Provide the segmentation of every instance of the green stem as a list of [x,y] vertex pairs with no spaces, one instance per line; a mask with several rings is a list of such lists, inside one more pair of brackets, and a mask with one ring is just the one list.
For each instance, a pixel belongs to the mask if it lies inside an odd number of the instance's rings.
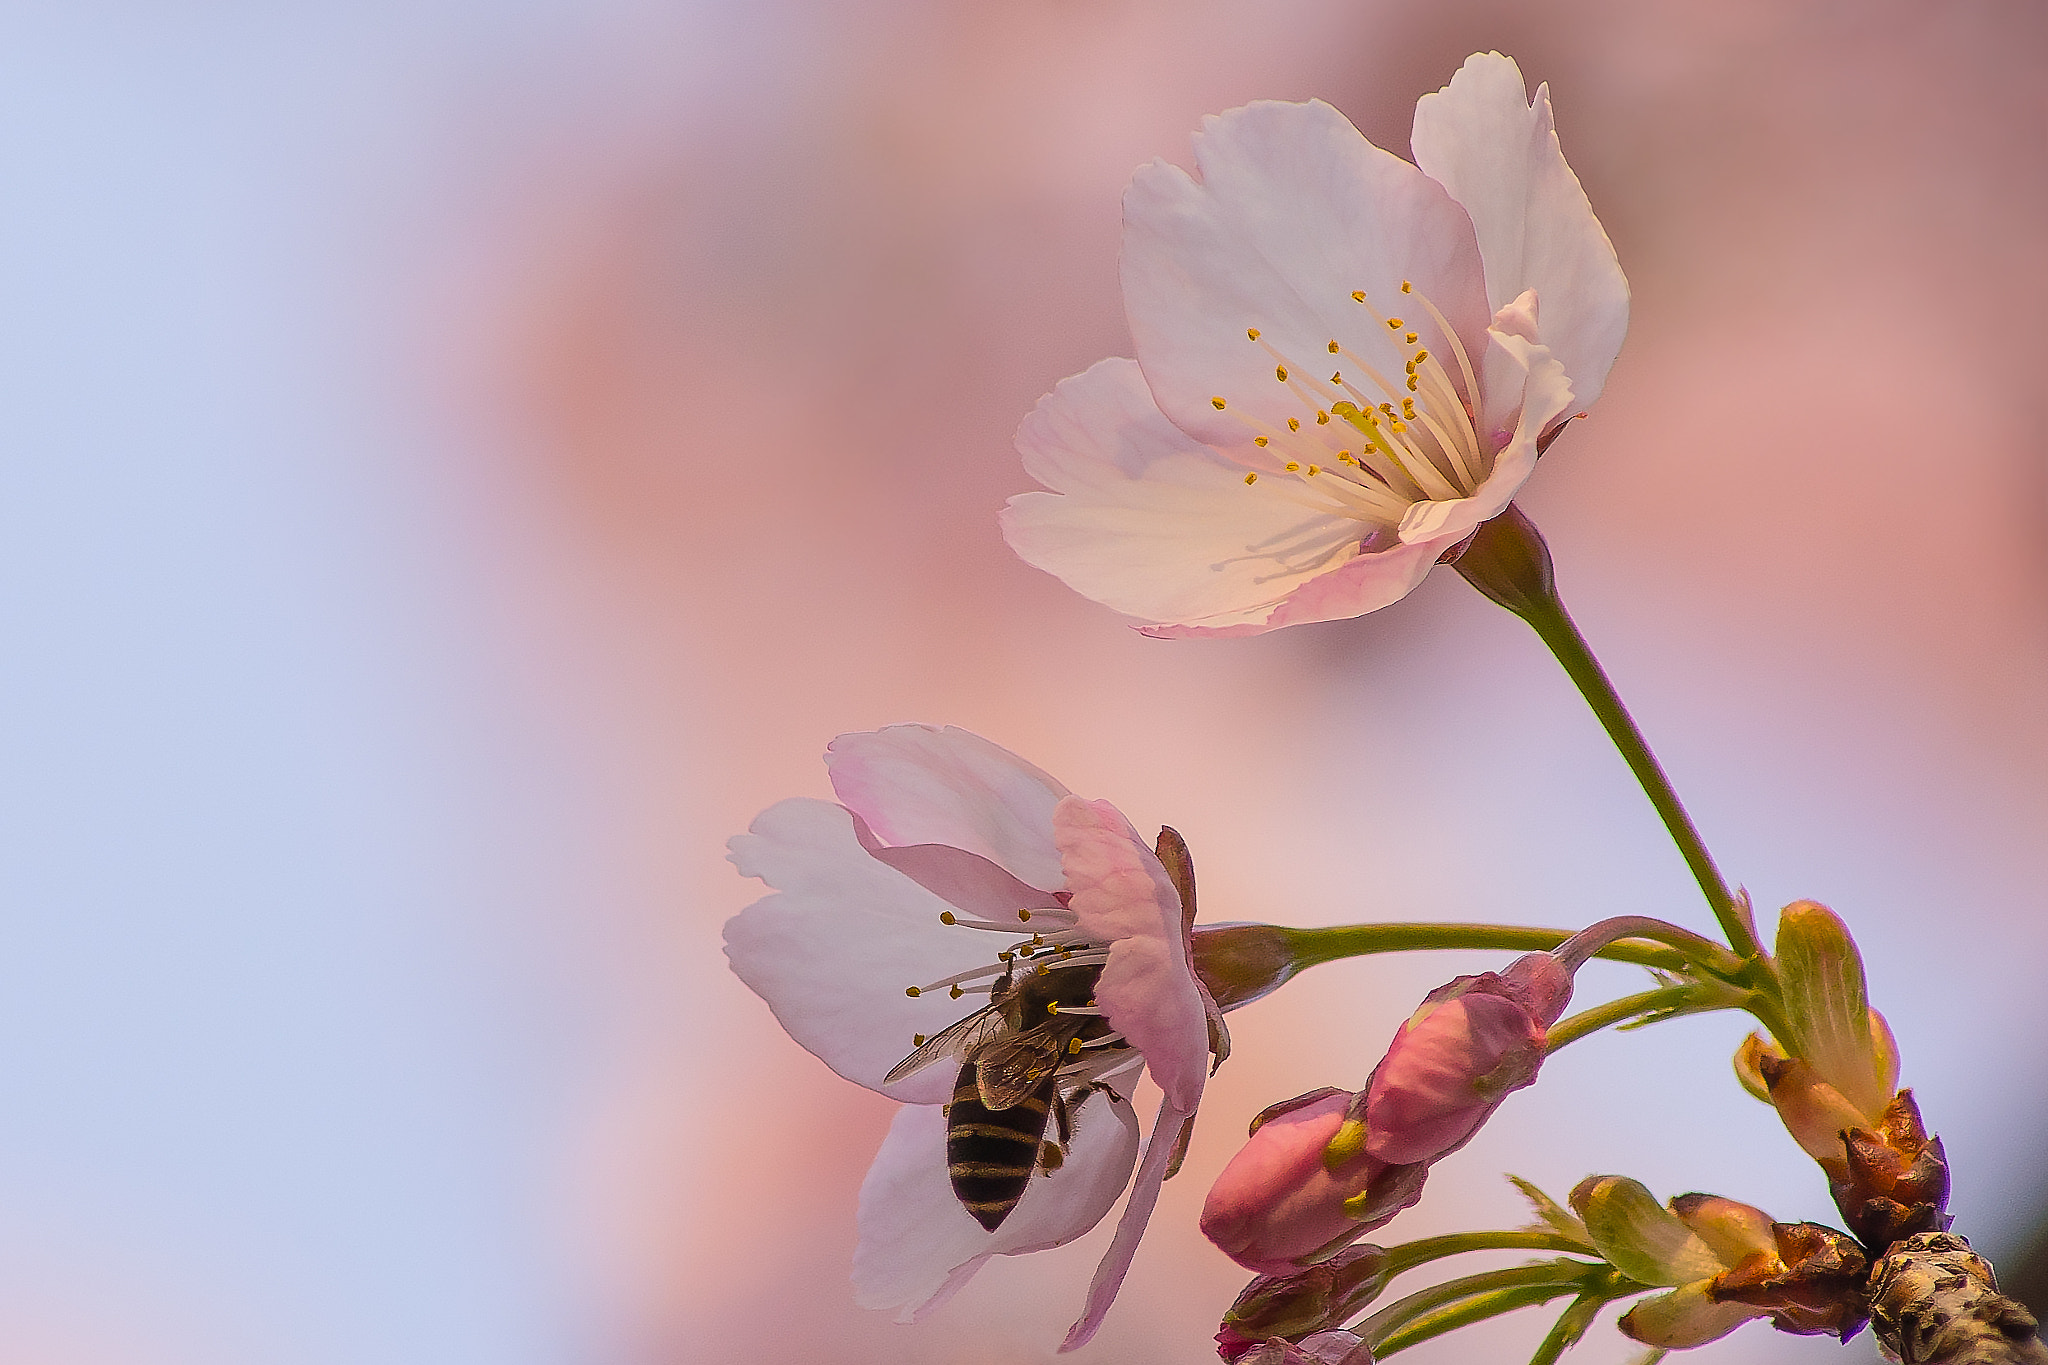
[[1702,992],[1698,983],[1689,982],[1654,989],[1620,998],[1567,1017],[1547,1031],[1546,1056],[1577,1040],[1607,1027],[1625,1023],[1639,1016],[1664,1011],[1670,1017],[1729,1009],[1754,1009],[1757,1002],[1756,992]]
[[1458,1328],[1525,1307],[1539,1305],[1575,1292],[1575,1285],[1537,1285],[1482,1294],[1413,1319],[1390,1333],[1374,1349],[1375,1359],[1383,1361],[1392,1354]]
[[1761,951],[1749,924],[1664,771],[1558,595],[1548,549],[1534,524],[1512,505],[1505,512],[1482,525],[1456,564],[1460,572],[1490,599],[1516,613],[1533,628],[1570,676],[1639,782],[1678,847],[1735,953],[1747,959]]
[[1595,1254],[1594,1249],[1584,1242],[1553,1232],[1534,1230],[1487,1230],[1434,1236],[1386,1248],[1385,1274],[1390,1278],[1435,1260],[1454,1255],[1483,1250],[1543,1250]]
[[[1310,928],[1280,928],[1300,967],[1373,954],[1434,949],[1478,949],[1548,951],[1571,939],[1572,933],[1555,929],[1479,923],[1398,922]],[[1606,946],[1597,957],[1678,972],[1696,964],[1675,948],[1632,938]]]
[[1397,1300],[1351,1329],[1377,1350],[1379,1342],[1391,1336],[1399,1328],[1434,1311],[1472,1297],[1498,1290],[1547,1285],[1570,1291],[1583,1291],[1589,1274],[1607,1271],[1603,1263],[1560,1259],[1480,1273],[1446,1281]]
[[1557,1320],[1531,1359],[1530,1365],[1554,1365],[1564,1352],[1580,1340],[1598,1313],[1614,1296],[1589,1290],[1571,1304]]

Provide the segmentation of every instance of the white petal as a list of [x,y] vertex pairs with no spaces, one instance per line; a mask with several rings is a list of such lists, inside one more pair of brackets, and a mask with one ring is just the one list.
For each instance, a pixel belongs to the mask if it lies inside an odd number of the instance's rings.
[[1144,633],[1167,637],[1198,636],[1227,636],[1258,633],[1284,626],[1350,618],[1370,613],[1400,600],[1424,578],[1440,553],[1456,541],[1454,536],[1415,544],[1398,544],[1389,549],[1358,555],[1338,568],[1306,581],[1260,624],[1227,628],[1179,627],[1148,628]]
[[1417,104],[1412,142],[1417,164],[1468,211],[1484,258],[1488,307],[1495,310],[1532,287],[1543,301],[1544,337],[1569,376],[1581,408],[1596,400],[1622,343],[1628,321],[1629,291],[1610,242],[1559,148],[1546,86],[1528,101],[1522,74],[1511,59],[1492,53],[1472,56],[1443,91],[1424,96]]
[[936,1035],[987,998],[970,995],[953,1001],[944,990],[909,999],[904,990],[993,960],[1001,937],[940,924],[948,903],[862,849],[849,811],[830,802],[794,798],[774,805],[731,841],[731,857],[744,875],[758,877],[780,892],[753,904],[725,924],[726,952],[736,975],[765,1000],[793,1039],[849,1080],[901,1100],[936,1104],[950,1096],[957,1068],[941,1063],[886,1088],[881,1079],[914,1048],[913,1034]]
[[1139,360],[1160,409],[1190,436],[1250,459],[1251,416],[1275,427],[1318,406],[1276,380],[1274,356],[1245,335],[1251,327],[1293,363],[1292,375],[1320,381],[1353,363],[1327,353],[1334,339],[1398,383],[1404,361],[1391,333],[1351,297],[1360,290],[1382,315],[1402,315],[1431,349],[1450,354],[1426,316],[1416,317],[1399,290],[1405,279],[1443,310],[1469,350],[1477,350],[1488,314],[1480,259],[1467,216],[1441,187],[1400,158],[1374,147],[1337,111],[1324,103],[1286,104],[1266,102],[1205,119],[1194,143],[1201,181],[1162,161],[1139,169],[1125,194],[1121,269],[1126,308]]
[[1057,1172],[1034,1176],[1021,1202],[994,1233],[986,1232],[961,1206],[950,1188],[945,1150],[946,1118],[935,1105],[912,1105],[900,1110],[860,1190],[859,1237],[853,1268],[856,1301],[866,1308],[900,1308],[899,1321],[914,1321],[940,1306],[992,1255],[1031,1252],[1063,1244],[1085,1233],[1103,1218],[1128,1183],[1138,1148],[1137,1122],[1128,1105],[1095,1094],[1080,1107],[1067,1159]]
[[1217,625],[1264,619],[1281,599],[1310,577],[1344,561],[1361,531],[1357,522],[1302,506],[1289,491],[1295,480],[1277,473],[1247,487],[1244,470],[1191,440],[1157,411],[1135,361],[1112,358],[1060,383],[1025,419],[1016,438],[1028,472],[1054,492],[1015,496],[1001,514],[1005,536],[1020,557],[1095,601],[1148,622]]
[[955,727],[898,724],[879,731],[841,735],[828,746],[826,761],[836,795],[890,845],[945,844],[986,857],[1029,885],[1047,890],[1060,890],[1058,856],[1051,843],[1051,810],[1067,789],[1043,771],[986,739]]

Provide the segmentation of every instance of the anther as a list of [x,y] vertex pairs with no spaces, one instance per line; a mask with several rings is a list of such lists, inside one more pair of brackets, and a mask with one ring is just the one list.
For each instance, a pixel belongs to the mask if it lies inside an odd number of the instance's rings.
[[1402,330],[1405,325],[1404,321],[1397,317],[1386,319],[1386,321],[1391,330],[1398,331]]
[[1289,430],[1297,433],[1300,429],[1300,422],[1298,418],[1292,417],[1287,418]]
[[1059,1014],[1060,1010],[1059,1001],[1048,1002],[1046,1007],[1049,1014],[1055,1016]]
[[953,925],[957,923],[956,915],[951,911],[940,912],[939,917],[942,923],[948,925]]
[[1343,382],[1341,372],[1333,372],[1331,383],[1336,384],[1340,384]]
[[1366,302],[1366,294],[1362,291],[1353,291],[1351,295],[1355,302],[1362,304]]
[[1248,486],[1255,484],[1258,476],[1256,472],[1248,472],[1244,479],[1244,483]]
[[1318,410],[1316,420],[1318,425],[1327,425],[1330,419],[1328,411]]
[[1020,908],[1018,912],[1018,917],[1021,922],[1028,922],[1031,917],[1030,909]]
[[1404,294],[1411,294],[1413,290],[1412,282],[1404,280],[1400,287],[1400,292]]
[[1268,445],[1270,440],[1265,436],[1261,435],[1254,438],[1254,444],[1259,447],[1264,447]]
[[1218,410],[1224,410],[1227,406],[1224,398],[1220,396],[1214,396],[1211,400],[1213,407]]
[[1286,471],[1291,473],[1299,471],[1301,467],[1299,463],[1290,461],[1285,466]]
[[916,998],[922,994],[921,988],[914,986],[905,988],[907,997]]
[[1078,1055],[1081,1051],[1083,1047],[1083,1041],[1078,1037],[1073,1037],[1069,1042],[1067,1049],[1068,1055]]
[[1284,383],[1288,378],[1288,369],[1283,365],[1278,365],[1275,370],[1275,375],[1277,380]]
[[956,984],[950,988],[949,994],[952,999],[957,999],[961,998],[964,992],[960,986]]
[[1310,476],[1314,476],[1320,473],[1320,467],[1316,465],[1312,464],[1308,466],[1306,473]]
[[1406,382],[1406,386],[1411,392],[1415,392],[1419,391],[1418,379],[1411,373]]
[[1412,363],[1419,364],[1428,360],[1430,354],[1426,348],[1419,348],[1413,357]]
[[927,1036],[921,1033],[913,1034],[913,1047],[922,1047],[927,1040]]
[[1419,341],[1419,334],[1412,332],[1405,334],[1405,341],[1409,344],[1414,344]]
[[1253,341],[1257,341],[1261,334],[1258,328],[1247,328],[1247,338]]
[[1340,344],[1337,340],[1333,339],[1327,343],[1327,349],[1330,354],[1339,354],[1341,350]]

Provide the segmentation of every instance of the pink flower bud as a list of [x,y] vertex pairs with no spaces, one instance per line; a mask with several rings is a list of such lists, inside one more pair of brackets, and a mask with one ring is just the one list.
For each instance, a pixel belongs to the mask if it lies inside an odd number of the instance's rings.
[[1357,1095],[1328,1089],[1268,1110],[1254,1125],[1251,1138],[1221,1173],[1205,1204],[1200,1223],[1203,1233],[1238,1264],[1261,1274],[1283,1275],[1317,1260],[1384,1222],[1419,1199],[1426,1167],[1393,1165],[1375,1158],[1354,1143],[1330,1153]]
[[1366,1150],[1376,1159],[1392,1164],[1431,1163],[1467,1142],[1508,1093],[1533,1082],[1544,1054],[1547,1027],[1560,1016],[1571,995],[1571,974],[1549,953],[1532,953],[1517,960],[1505,972],[1461,977],[1431,993],[1403,1026],[1371,1080],[1366,1107],[1369,1129]]

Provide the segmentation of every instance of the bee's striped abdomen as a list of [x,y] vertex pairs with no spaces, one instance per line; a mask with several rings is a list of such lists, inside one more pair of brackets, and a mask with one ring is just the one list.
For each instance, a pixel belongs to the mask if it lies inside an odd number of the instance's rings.
[[970,1062],[962,1066],[950,1107],[946,1149],[952,1190],[965,1208],[986,1230],[995,1231],[1022,1198],[1035,1168],[1057,1080],[1049,1074],[1038,1090],[1008,1109],[993,1112],[981,1102],[976,1066]]

